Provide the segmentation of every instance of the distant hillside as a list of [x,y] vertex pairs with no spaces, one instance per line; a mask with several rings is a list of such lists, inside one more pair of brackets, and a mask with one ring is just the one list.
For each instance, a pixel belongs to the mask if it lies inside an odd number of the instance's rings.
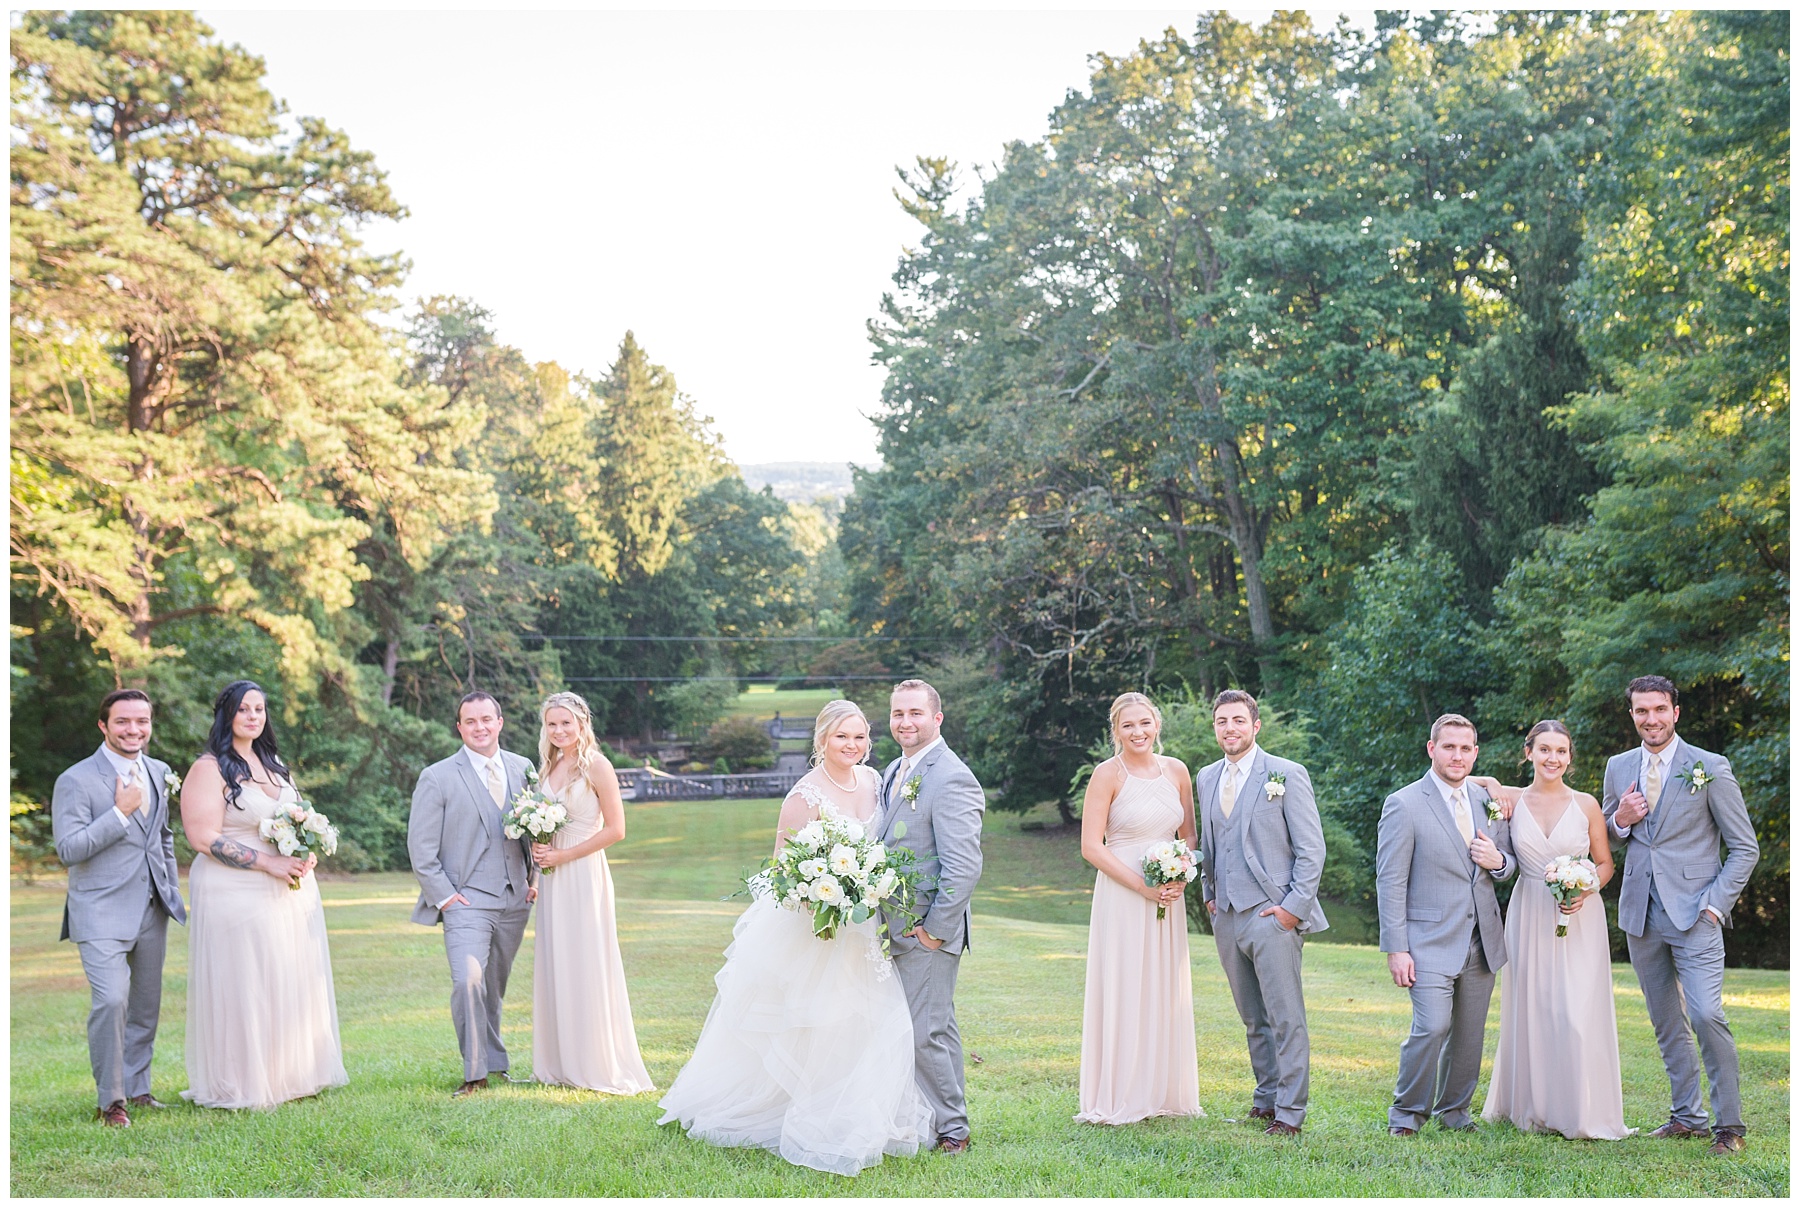
[[777,497],[790,503],[810,503],[821,496],[844,499],[853,488],[849,463],[819,462],[773,462],[740,465],[739,469],[746,484],[753,490],[759,490],[765,485],[770,486]]

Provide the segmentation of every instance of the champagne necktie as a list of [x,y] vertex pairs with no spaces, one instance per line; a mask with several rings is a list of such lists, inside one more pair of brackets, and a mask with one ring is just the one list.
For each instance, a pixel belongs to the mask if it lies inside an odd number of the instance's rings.
[[1653,814],[1658,803],[1662,786],[1661,769],[1661,758],[1653,754],[1645,763],[1643,791],[1647,801],[1646,816]]
[[[145,828],[145,817],[149,806],[147,791],[139,807],[130,817],[140,830]],[[135,762],[127,766],[121,778],[124,785],[128,788],[138,783],[138,766]]]
[[1237,789],[1236,778],[1236,766],[1228,762],[1224,774],[1224,778],[1221,786],[1220,805],[1222,815],[1225,819],[1230,820],[1235,807],[1235,798]]
[[1469,803],[1466,794],[1466,788],[1458,787],[1453,793],[1455,808],[1456,822],[1465,844],[1472,843],[1475,832]]
[[504,787],[496,761],[489,760],[486,766],[487,787],[496,807],[503,806]]

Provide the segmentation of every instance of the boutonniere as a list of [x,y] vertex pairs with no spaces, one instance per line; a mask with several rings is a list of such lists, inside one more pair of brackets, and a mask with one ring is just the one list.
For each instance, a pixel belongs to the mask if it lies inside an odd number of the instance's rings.
[[1277,772],[1270,772],[1264,786],[1267,800],[1273,801],[1277,798],[1284,797],[1286,792],[1286,779],[1284,775]]
[[1692,767],[1678,774],[1678,778],[1688,785],[1690,794],[1697,794],[1699,790],[1716,779],[1705,771],[1703,763],[1697,760]]
[[173,770],[165,773],[163,781],[167,798],[172,801],[176,799],[182,788],[181,778]]
[[916,811],[916,803],[920,790],[922,777],[916,773],[904,783],[901,789],[901,796],[908,804],[910,808]]
[[1487,818],[1491,823],[1501,821],[1504,816],[1501,806],[1497,799],[1490,796],[1484,803],[1484,807]]

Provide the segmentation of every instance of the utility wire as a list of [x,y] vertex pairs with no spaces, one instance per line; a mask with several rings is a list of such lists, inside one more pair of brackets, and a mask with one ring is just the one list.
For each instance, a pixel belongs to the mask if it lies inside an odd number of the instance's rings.
[[773,683],[797,681],[822,681],[828,683],[847,681],[868,681],[895,682],[894,675],[853,675],[841,676],[794,675],[790,676],[562,676],[567,683],[682,683],[698,681],[719,682]]
[[715,642],[738,643],[768,642],[805,643],[827,643],[838,644],[856,642],[960,643],[966,639],[943,637],[873,637],[766,636],[666,635],[593,635],[523,634],[525,640],[616,642]]

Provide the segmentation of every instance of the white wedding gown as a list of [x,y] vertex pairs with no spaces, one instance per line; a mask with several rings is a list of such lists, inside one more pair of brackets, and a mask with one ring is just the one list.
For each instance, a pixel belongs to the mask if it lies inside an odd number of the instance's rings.
[[[904,991],[882,951],[876,922],[844,926],[831,941],[813,936],[810,914],[781,908],[770,898],[758,896],[738,920],[715,983],[718,989],[692,1056],[659,1104],[666,1110],[658,1124],[679,1121],[690,1137],[720,1146],[766,1148],[797,1165],[850,1177],[880,1162],[885,1154],[911,1155],[932,1143],[932,1116],[915,1083],[913,1030]],[[802,784],[795,790],[821,813],[834,809],[815,788]]]

